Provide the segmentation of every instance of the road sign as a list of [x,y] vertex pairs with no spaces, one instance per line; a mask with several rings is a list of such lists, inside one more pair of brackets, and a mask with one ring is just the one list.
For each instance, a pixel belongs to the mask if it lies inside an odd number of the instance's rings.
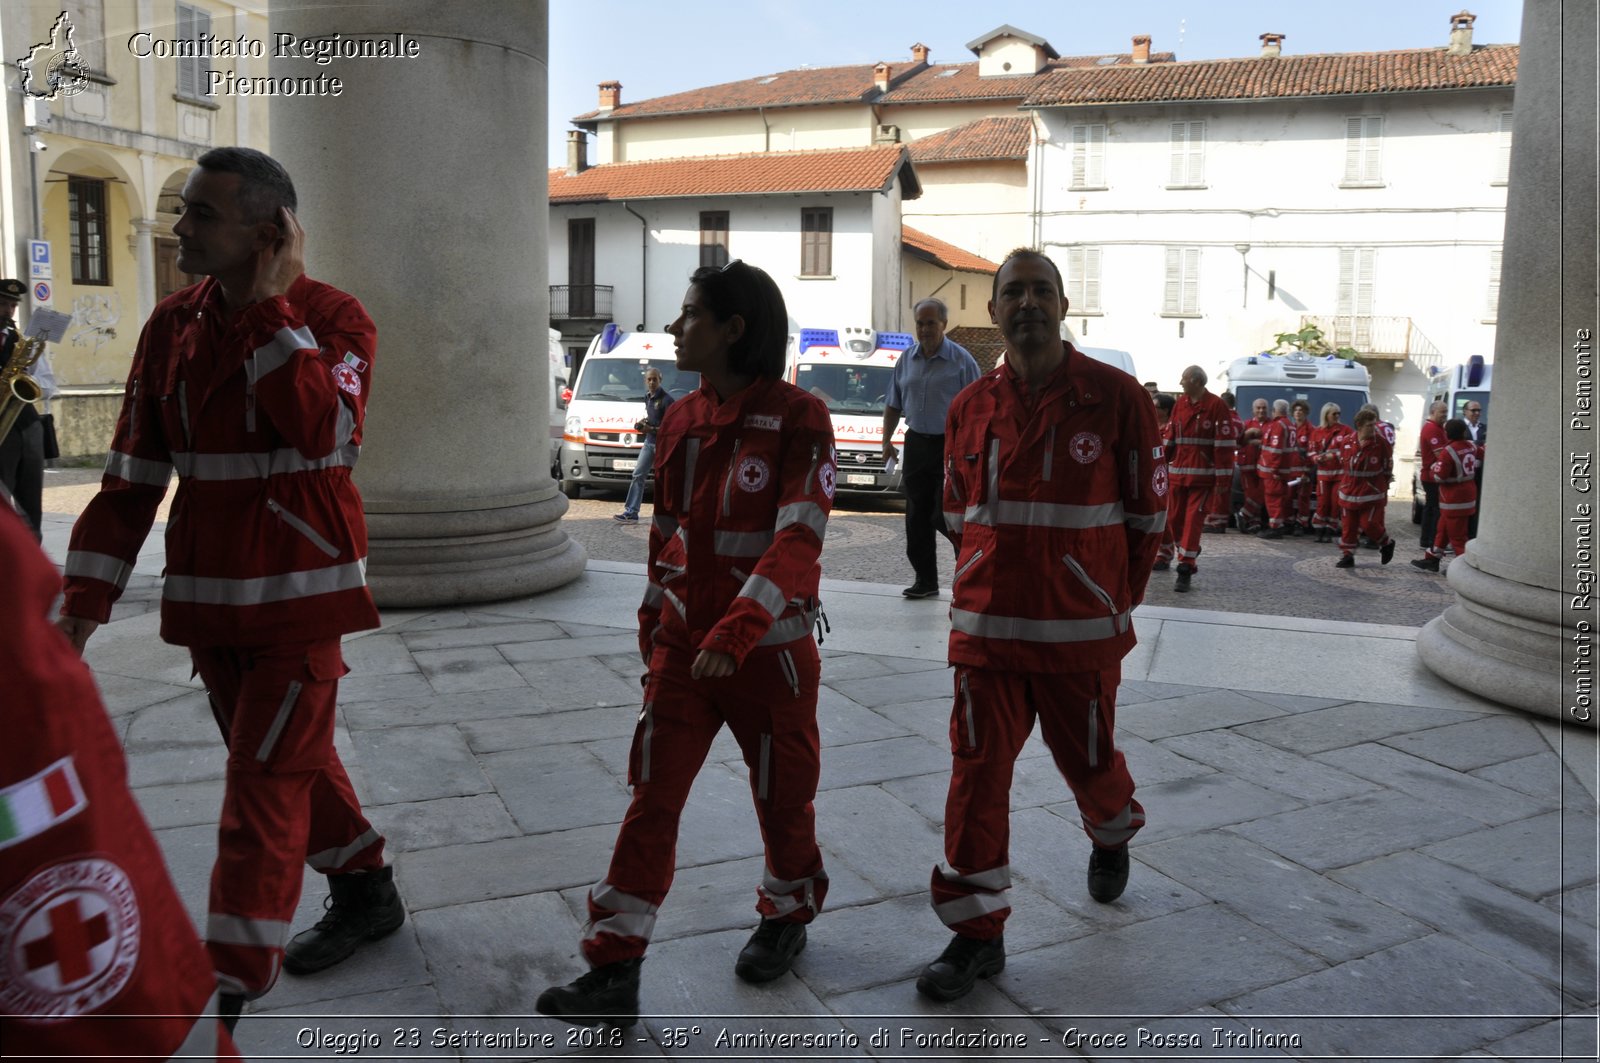
[[53,279],[51,252],[51,246],[49,242],[44,240],[29,240],[30,274],[31,279],[37,281],[45,281]]
[[32,292],[36,304],[43,305],[50,304],[52,293],[51,285],[47,282],[43,281],[39,281],[33,284]]

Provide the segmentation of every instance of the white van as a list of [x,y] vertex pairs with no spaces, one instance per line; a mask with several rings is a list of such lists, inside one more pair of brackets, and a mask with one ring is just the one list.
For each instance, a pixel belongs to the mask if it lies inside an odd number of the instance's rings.
[[[785,379],[825,402],[830,412],[838,460],[837,487],[842,492],[875,493],[899,492],[902,478],[898,466],[893,473],[886,472],[882,450],[885,401],[895,365],[915,341],[911,334],[882,332],[863,327],[805,328],[789,337]],[[901,423],[890,441],[903,447],[905,424]]]
[[564,392],[567,385],[568,373],[561,334],[556,328],[548,328],[549,351],[549,393],[548,412],[551,468],[553,477],[559,481],[560,447],[563,433],[566,402]]
[[625,332],[610,324],[593,340],[580,367],[566,412],[559,457],[560,480],[563,493],[574,499],[580,496],[583,486],[626,489],[645,439],[634,427],[645,415],[644,370],[653,367],[662,373],[662,387],[676,398],[684,398],[700,386],[699,373],[676,369],[673,337],[665,333]]

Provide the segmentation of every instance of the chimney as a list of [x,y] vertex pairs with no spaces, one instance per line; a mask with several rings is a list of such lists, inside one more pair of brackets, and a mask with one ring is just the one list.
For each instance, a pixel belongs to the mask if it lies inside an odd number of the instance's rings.
[[1472,28],[1476,16],[1463,10],[1451,17],[1451,29],[1447,54],[1454,56],[1470,55],[1473,49],[1472,40]]
[[911,46],[911,53],[915,63],[921,65],[928,65],[930,50],[926,44],[918,43]]
[[1287,38],[1284,33],[1262,33],[1259,38],[1262,42],[1261,58],[1275,58],[1281,55],[1281,42]]
[[888,92],[891,73],[891,66],[885,62],[879,62],[874,69],[874,80],[877,91],[883,93]]
[[622,85],[617,81],[599,82],[599,109],[605,111],[613,110],[621,104],[620,96]]
[[1132,37],[1132,63],[1137,64],[1147,64],[1150,58],[1151,36],[1146,33]]
[[581,129],[568,130],[567,141],[567,164],[566,175],[575,176],[588,168],[587,153],[587,134]]

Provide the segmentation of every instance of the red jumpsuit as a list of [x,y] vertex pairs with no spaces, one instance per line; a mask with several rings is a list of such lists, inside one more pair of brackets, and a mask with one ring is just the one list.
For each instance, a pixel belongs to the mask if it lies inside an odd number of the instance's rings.
[[1302,478],[1300,440],[1297,427],[1287,416],[1270,421],[1263,432],[1257,469],[1261,481],[1270,528],[1281,529],[1293,522],[1298,485],[1292,489],[1288,484]]
[[1431,469],[1434,481],[1439,485],[1440,496],[1438,525],[1435,542],[1426,552],[1427,556],[1442,556],[1447,544],[1458,558],[1464,554],[1469,520],[1476,510],[1477,500],[1476,475],[1483,449],[1466,439],[1451,441],[1437,452],[1438,456]]
[[[836,461],[830,417],[823,403],[786,382],[761,380],[720,402],[709,384],[669,408],[659,430],[647,590],[639,613],[641,650],[650,671],[628,765],[633,793],[605,880],[591,888],[581,948],[591,967],[642,956],[673,878],[680,813],[711,743],[726,722],[744,754],[767,859],[756,908],[765,918],[807,923],[820,911],[829,884],[814,833],[813,801],[820,770],[820,742],[816,719],[820,664],[812,629],[818,615],[819,557],[836,483]],[[689,668],[702,649],[730,654],[738,669],[726,678],[693,680]]]
[[223,990],[252,999],[265,993],[276,979],[302,884],[301,862],[327,874],[381,868],[384,840],[364,817],[333,744],[335,693],[343,668],[338,637],[379,624],[366,583],[366,532],[361,500],[350,476],[359,452],[376,342],[375,327],[357,299],[302,275],[285,295],[230,313],[214,280],[208,279],[160,302],[141,333],[100,491],[72,530],[62,614],[104,622],[122,591],[174,470],[180,478],[167,531],[160,635],[189,649],[230,753],[205,935]]
[[4,676],[6,739],[0,746],[0,1043],[9,1058],[66,1056],[237,1059],[237,1050],[217,1018],[218,988],[210,961],[170,880],[160,850],[128,788],[125,762],[117,736],[102,707],[91,674],[46,615],[61,585],[56,573],[0,489],[0,676]]
[[1346,438],[1341,454],[1341,471],[1336,495],[1343,512],[1339,545],[1343,555],[1352,556],[1359,543],[1359,534],[1381,544],[1386,540],[1385,514],[1392,459],[1392,446],[1376,427],[1364,444],[1355,432]]
[[1197,570],[1205,515],[1216,510],[1226,513],[1237,440],[1232,413],[1220,398],[1206,390],[1197,402],[1179,394],[1165,433],[1172,448],[1169,469],[1168,525],[1176,545],[1178,563]]
[[1345,438],[1353,432],[1347,425],[1337,424],[1330,426],[1319,426],[1311,431],[1307,454],[1309,462],[1316,472],[1316,499],[1315,512],[1312,518],[1312,527],[1318,531],[1337,532],[1341,527],[1340,513],[1337,498],[1337,486],[1340,474],[1340,462]]
[[945,861],[931,873],[932,904],[943,922],[965,936],[991,939],[1000,934],[1009,911],[1009,798],[1014,762],[1037,717],[1055,762],[1074,794],[1085,830],[1096,845],[1110,849],[1124,845],[1145,822],[1131,776],[1112,738],[1121,659],[1135,643],[1130,614],[1144,593],[1166,515],[1168,480],[1153,403],[1134,379],[1065,345],[1065,360],[1032,397],[1008,364],[990,372],[955,398],[947,426],[946,520],[958,544],[958,564],[952,590],[950,661],[955,667],[955,698],[950,727],[953,767],[945,815]]
[[[1244,422],[1239,434],[1240,442],[1237,459],[1244,499],[1240,517],[1240,531],[1255,531],[1265,518],[1265,499],[1259,467],[1261,452],[1261,436],[1272,421],[1260,421],[1253,418]],[[1244,441],[1245,435],[1252,431],[1259,433],[1248,442]]]
[[[1205,530],[1222,532],[1227,528],[1231,510],[1232,492],[1232,477],[1231,471],[1225,482],[1219,499],[1220,505],[1215,505],[1208,510],[1205,521]],[[1229,412],[1236,444],[1235,455],[1235,466],[1238,462],[1238,454],[1237,445],[1243,434],[1244,424],[1236,412],[1230,409]]]
[[1424,491],[1425,499],[1421,524],[1421,545],[1426,549],[1431,549],[1436,540],[1437,527],[1440,513],[1438,488],[1434,467],[1448,441],[1442,424],[1426,419],[1419,430],[1419,479]]

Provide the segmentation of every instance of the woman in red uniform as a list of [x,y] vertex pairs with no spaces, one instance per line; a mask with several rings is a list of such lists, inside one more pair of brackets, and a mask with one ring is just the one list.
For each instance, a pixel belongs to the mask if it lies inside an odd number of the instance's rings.
[[1321,544],[1334,541],[1342,526],[1336,487],[1341,474],[1340,465],[1345,437],[1351,434],[1351,428],[1340,421],[1341,411],[1337,404],[1329,402],[1321,406],[1320,425],[1311,432],[1308,457],[1315,471],[1316,501],[1312,524],[1317,536],[1316,541]]
[[701,389],[669,407],[659,430],[647,587],[639,615],[640,648],[649,671],[628,769],[633,793],[605,878],[591,889],[581,948],[592,969],[571,984],[546,989],[535,1005],[544,1014],[627,1027],[637,1021],[640,965],[673,876],[679,816],[713,739],[726,722],[743,751],[766,852],[765,874],[757,890],[761,923],[737,959],[734,972],[748,982],[765,982],[787,973],[825,896],[828,882],[815,838],[813,809],[820,750],[816,711],[820,665],[812,630],[818,614],[819,556],[835,487],[836,465],[830,416],[824,403],[782,380],[788,315],[780,292],[767,273],[736,260],[723,267],[695,271],[678,317],[670,326],[678,368],[701,373]]

